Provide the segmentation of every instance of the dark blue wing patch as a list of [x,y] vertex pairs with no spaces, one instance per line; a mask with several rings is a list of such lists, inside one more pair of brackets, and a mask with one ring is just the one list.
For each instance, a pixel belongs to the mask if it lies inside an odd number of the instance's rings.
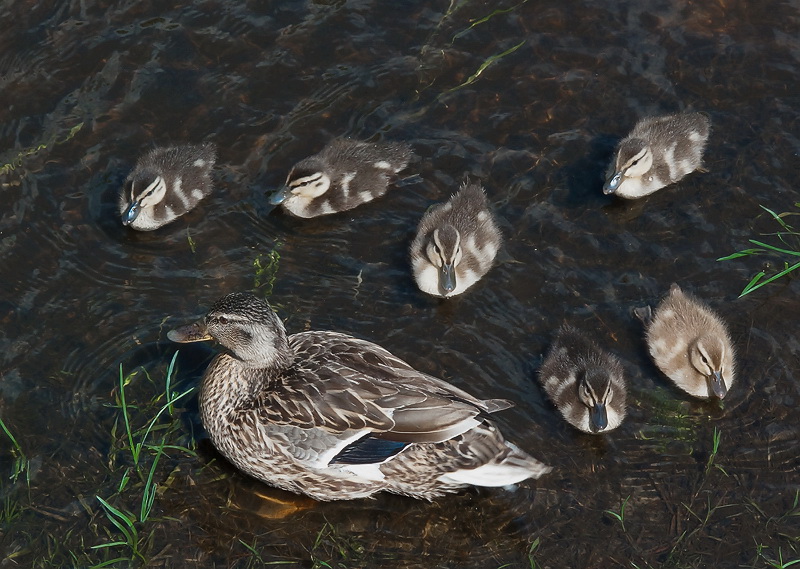
[[377,438],[371,435],[366,435],[360,439],[351,443],[342,449],[330,462],[332,464],[338,463],[343,464],[370,464],[381,463],[395,455],[404,449],[410,443],[393,441]]

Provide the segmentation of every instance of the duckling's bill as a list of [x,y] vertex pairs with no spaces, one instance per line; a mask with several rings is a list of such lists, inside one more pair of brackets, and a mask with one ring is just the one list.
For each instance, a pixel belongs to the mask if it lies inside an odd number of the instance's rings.
[[711,375],[707,377],[709,392],[713,397],[722,400],[727,394],[727,389],[724,380],[720,371],[713,371]]
[[606,407],[604,403],[597,402],[594,406],[590,408],[590,426],[593,432],[597,433],[605,430],[608,425],[608,419]]
[[131,224],[138,216],[141,210],[141,205],[139,200],[132,202],[122,215],[122,219],[123,225],[127,226]]
[[453,292],[456,288],[456,275],[454,263],[443,263],[440,269],[439,280],[439,285],[443,296],[446,296]]
[[188,343],[211,340],[214,338],[207,332],[206,326],[202,320],[195,323],[177,328],[168,332],[167,336],[169,340],[179,343]]
[[615,193],[622,181],[624,174],[622,171],[617,171],[614,175],[609,181],[607,181],[603,188],[603,192],[607,195]]
[[291,188],[286,186],[274,192],[269,198],[269,203],[273,205],[278,205],[284,202],[291,194]]

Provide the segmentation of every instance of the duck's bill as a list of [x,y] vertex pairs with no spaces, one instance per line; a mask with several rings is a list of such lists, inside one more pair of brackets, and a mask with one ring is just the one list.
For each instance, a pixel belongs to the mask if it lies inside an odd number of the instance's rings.
[[122,216],[122,221],[125,226],[130,225],[138,216],[141,210],[140,202],[134,201],[128,207],[125,211]]
[[707,378],[710,395],[721,400],[727,395],[727,389],[720,371],[715,371]]
[[269,203],[273,205],[278,205],[282,203],[290,196],[291,192],[288,187],[284,187],[271,195],[269,199]]
[[455,269],[453,263],[444,263],[440,269],[439,280],[440,291],[446,296],[454,291],[456,287],[456,278]]
[[606,407],[603,403],[598,403],[590,408],[590,426],[593,432],[600,432],[606,429],[608,425],[607,412]]
[[168,332],[167,336],[170,341],[181,343],[189,343],[210,340],[214,339],[209,335],[203,322],[200,321],[195,323],[177,328]]
[[606,182],[603,188],[603,191],[606,195],[615,193],[619,187],[622,181],[623,177],[623,172],[619,171],[621,172],[616,172],[612,178]]

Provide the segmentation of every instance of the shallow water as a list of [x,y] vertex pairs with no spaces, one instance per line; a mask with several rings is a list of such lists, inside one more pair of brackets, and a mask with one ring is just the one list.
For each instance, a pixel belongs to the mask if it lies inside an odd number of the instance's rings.
[[[272,287],[272,301],[292,333],[308,328],[341,330],[380,343],[419,368],[482,396],[512,398],[518,406],[495,416],[508,438],[551,466],[553,473],[516,489],[467,492],[428,503],[396,496],[329,504],[306,503],[240,475],[214,452],[198,424],[196,396],[186,395],[152,438],[197,451],[170,450],[159,458],[152,518],[135,524],[143,558],[156,567],[255,567],[275,561],[298,567],[766,567],[771,559],[800,559],[797,404],[800,398],[797,281],[786,277],[739,300],[743,285],[769,261],[772,272],[784,259],[763,256],[716,262],[777,227],[758,205],[780,212],[793,210],[800,149],[799,2],[570,2],[339,2],[194,2],[169,10],[150,2],[18,2],[0,7],[0,358],[0,415],[30,462],[25,473],[11,480],[15,451],[0,432],[0,567],[86,566],[132,555],[126,546],[91,548],[122,537],[95,497],[139,516],[143,482],[136,476],[119,492],[131,464],[119,408],[119,366],[132,375],[125,391],[135,429],[145,425],[161,409],[167,367],[176,350],[165,331],[202,313],[216,298],[230,291]],[[657,301],[674,281],[707,301],[727,318],[738,349],[739,379],[721,406],[693,401],[669,385],[648,360],[631,308]],[[282,183],[291,164],[338,136],[407,140],[419,156],[404,182],[380,200],[345,214],[304,222],[270,210],[266,195]],[[425,208],[451,195],[466,174],[484,183],[506,239],[498,265],[465,296],[443,303],[420,294],[410,277],[406,250]],[[577,433],[559,418],[534,379],[556,327],[566,321],[593,332],[597,340],[624,360],[630,380],[629,416],[619,429],[599,438]],[[615,144],[641,116],[687,108],[708,112],[714,125],[702,172],[637,203],[619,203],[601,194],[602,178]],[[139,154],[157,144],[213,140],[220,148],[214,193],[193,212],[153,234],[123,229],[116,213],[116,192]],[[213,352],[210,346],[181,347],[174,389],[193,388]],[[279,254],[278,274],[258,270],[274,249]],[[156,453],[144,450],[145,480]],[[275,498],[287,502],[294,513],[276,511]],[[715,432],[720,433],[719,450],[710,462]]]

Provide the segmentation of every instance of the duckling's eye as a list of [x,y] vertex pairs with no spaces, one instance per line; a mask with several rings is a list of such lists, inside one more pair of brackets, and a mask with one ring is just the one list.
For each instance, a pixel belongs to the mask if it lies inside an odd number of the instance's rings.
[[708,365],[708,361],[706,357],[706,356],[701,354],[701,356],[702,362],[706,365]]
[[438,245],[434,245],[434,250],[437,255],[440,255],[441,253],[441,251]]

